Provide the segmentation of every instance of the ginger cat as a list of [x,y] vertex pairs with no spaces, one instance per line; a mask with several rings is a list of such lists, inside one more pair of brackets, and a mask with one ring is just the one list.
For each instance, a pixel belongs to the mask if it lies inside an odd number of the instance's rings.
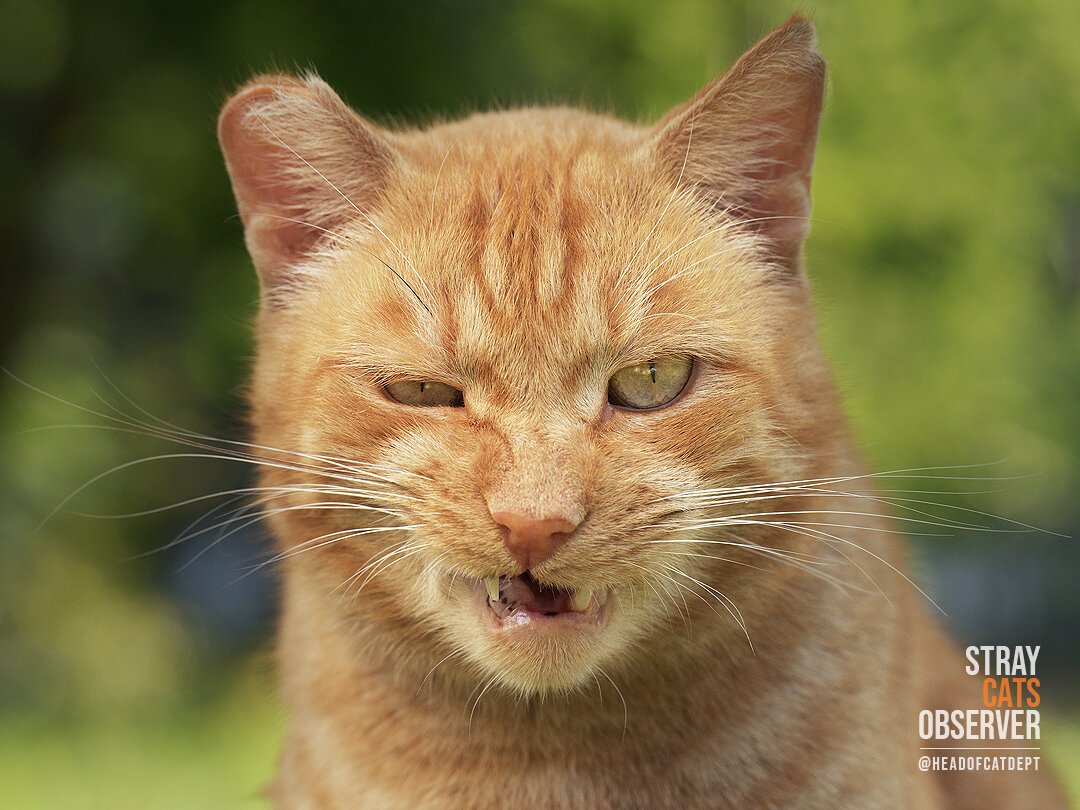
[[261,76],[239,90],[220,115],[220,139],[262,292],[251,398],[267,511],[278,546],[284,584],[278,662],[290,723],[272,798],[279,808],[960,808],[1061,807],[1066,801],[1045,773],[935,774],[918,771],[920,709],[979,705],[979,680],[964,677],[962,656],[929,619],[925,599],[903,575],[903,548],[857,463],[818,342],[801,255],[810,212],[810,176],[825,81],[811,23],[796,16],[756,45],[730,71],[650,127],[570,109],[527,109],[478,115],[420,130],[388,130],[361,119],[316,77]]

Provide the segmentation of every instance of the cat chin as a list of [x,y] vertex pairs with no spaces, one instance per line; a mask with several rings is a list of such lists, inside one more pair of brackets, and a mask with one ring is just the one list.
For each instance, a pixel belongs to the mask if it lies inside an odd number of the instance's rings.
[[465,611],[468,616],[461,639],[470,659],[480,667],[486,678],[494,678],[507,689],[524,694],[539,694],[570,691],[585,686],[594,686],[599,668],[622,647],[617,594],[613,592],[596,598],[587,610],[548,616],[527,611],[502,613],[494,609],[482,585],[478,582],[474,593],[470,593]]

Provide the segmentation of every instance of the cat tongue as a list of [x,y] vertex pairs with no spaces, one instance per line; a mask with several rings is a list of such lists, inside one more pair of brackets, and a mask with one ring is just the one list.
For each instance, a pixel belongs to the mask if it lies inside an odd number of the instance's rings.
[[522,610],[549,616],[561,614],[572,610],[570,593],[566,590],[546,587],[539,584],[527,573],[504,579],[499,583],[499,601],[492,603],[492,608],[501,616],[505,616],[509,613]]
[[570,609],[569,602],[570,598],[569,593],[565,590],[546,587],[535,582],[527,572],[526,574],[510,578],[505,594],[508,602],[517,604],[520,608],[539,613],[561,613]]

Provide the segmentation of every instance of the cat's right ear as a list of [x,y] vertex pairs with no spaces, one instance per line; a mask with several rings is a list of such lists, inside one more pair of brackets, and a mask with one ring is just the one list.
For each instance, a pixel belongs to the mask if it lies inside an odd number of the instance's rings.
[[347,222],[368,218],[396,158],[388,137],[351,110],[325,83],[316,77],[263,76],[249,82],[227,101],[219,118],[218,135],[245,232],[246,244],[259,276],[264,296],[277,295],[295,281],[296,267],[322,243],[336,237]]
[[808,19],[794,16],[748,51],[725,75],[715,80],[685,104],[671,111],[658,125],[656,147],[663,168],[680,186],[692,189],[709,208],[735,218],[763,237],[777,260],[792,267],[798,265],[802,242],[808,232],[810,211],[810,182],[825,81],[825,64],[817,50],[814,28]]

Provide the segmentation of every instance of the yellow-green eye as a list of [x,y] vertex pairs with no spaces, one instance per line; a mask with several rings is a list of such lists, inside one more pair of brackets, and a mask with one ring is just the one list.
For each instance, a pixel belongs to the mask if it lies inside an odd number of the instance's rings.
[[623,368],[616,372],[609,381],[608,397],[610,404],[621,407],[642,410],[658,408],[673,401],[685,388],[693,370],[693,360],[687,356],[652,360]]
[[427,406],[460,407],[464,404],[462,391],[453,387],[440,382],[419,380],[408,380],[389,383],[385,389],[388,395],[397,402],[412,406]]

